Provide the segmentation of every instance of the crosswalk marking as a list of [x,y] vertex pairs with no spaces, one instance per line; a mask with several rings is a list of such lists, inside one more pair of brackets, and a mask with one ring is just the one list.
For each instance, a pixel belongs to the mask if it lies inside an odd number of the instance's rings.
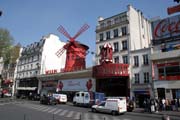
[[58,109],[56,108],[53,109],[49,111],[48,112],[48,113],[52,113],[56,110]]
[[69,111],[67,115],[65,116],[68,117],[72,117],[74,113],[74,111]]
[[62,111],[62,109],[59,109],[55,112],[53,113],[56,114]]
[[81,113],[79,112],[77,112],[73,118],[77,120],[81,119],[80,118]]
[[64,110],[58,115],[63,116],[68,112],[68,110]]
[[67,118],[71,118],[73,120],[80,120],[78,119],[87,120],[131,120],[133,119],[124,118],[120,118],[113,116],[107,116],[103,114],[89,113],[90,112],[84,113],[83,113],[76,111],[61,109],[57,107],[48,106],[35,104],[27,103],[25,104],[14,104],[21,107],[22,107],[36,110],[41,112],[45,112],[47,113],[59,115],[59,116]]
[[48,108],[41,111],[45,112],[47,111],[52,108]]

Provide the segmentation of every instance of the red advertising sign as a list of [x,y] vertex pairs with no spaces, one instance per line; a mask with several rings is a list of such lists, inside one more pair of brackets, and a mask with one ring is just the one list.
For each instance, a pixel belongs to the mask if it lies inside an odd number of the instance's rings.
[[153,39],[156,40],[160,39],[167,38],[180,35],[180,15],[176,15],[178,16],[175,16],[161,20],[154,21],[152,24]]
[[173,14],[179,12],[180,12],[180,4],[175,6],[170,7],[167,9],[168,15]]

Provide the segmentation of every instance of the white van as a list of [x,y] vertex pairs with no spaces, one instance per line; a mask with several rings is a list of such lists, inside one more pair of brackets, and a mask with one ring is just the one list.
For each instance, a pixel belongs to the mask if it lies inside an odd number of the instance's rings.
[[124,97],[120,97],[122,98],[107,99],[106,101],[102,102],[101,103],[97,105],[93,105],[92,108],[92,112],[98,112],[111,113],[113,115],[119,114],[127,112],[126,98]]
[[66,104],[67,102],[67,95],[65,94],[55,94],[54,92],[53,97],[59,102],[57,103],[62,103]]
[[82,91],[78,91],[80,92],[76,92],[75,96],[73,98],[73,104],[79,106],[86,106],[90,107],[95,104],[97,104],[97,103],[102,101],[103,99],[104,101],[105,94],[104,93],[96,92],[92,92]]

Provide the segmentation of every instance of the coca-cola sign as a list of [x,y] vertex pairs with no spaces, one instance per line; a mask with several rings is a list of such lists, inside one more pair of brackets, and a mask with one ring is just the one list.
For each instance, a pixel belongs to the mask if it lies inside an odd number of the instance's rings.
[[167,38],[180,35],[180,15],[176,16],[175,16],[161,20],[154,21],[152,24],[153,39],[155,40],[165,38]]

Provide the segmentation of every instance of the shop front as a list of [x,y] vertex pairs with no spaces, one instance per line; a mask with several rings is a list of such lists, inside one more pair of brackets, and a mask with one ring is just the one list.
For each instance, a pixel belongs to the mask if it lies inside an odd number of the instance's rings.
[[94,78],[92,78],[92,69],[90,68],[85,70],[72,72],[60,73],[52,74],[42,75],[38,77],[39,81],[39,88],[40,94],[57,93],[62,93],[67,94],[68,100],[68,101],[72,101],[74,96],[75,92],[80,91],[96,91],[95,86],[96,86],[96,82]]

